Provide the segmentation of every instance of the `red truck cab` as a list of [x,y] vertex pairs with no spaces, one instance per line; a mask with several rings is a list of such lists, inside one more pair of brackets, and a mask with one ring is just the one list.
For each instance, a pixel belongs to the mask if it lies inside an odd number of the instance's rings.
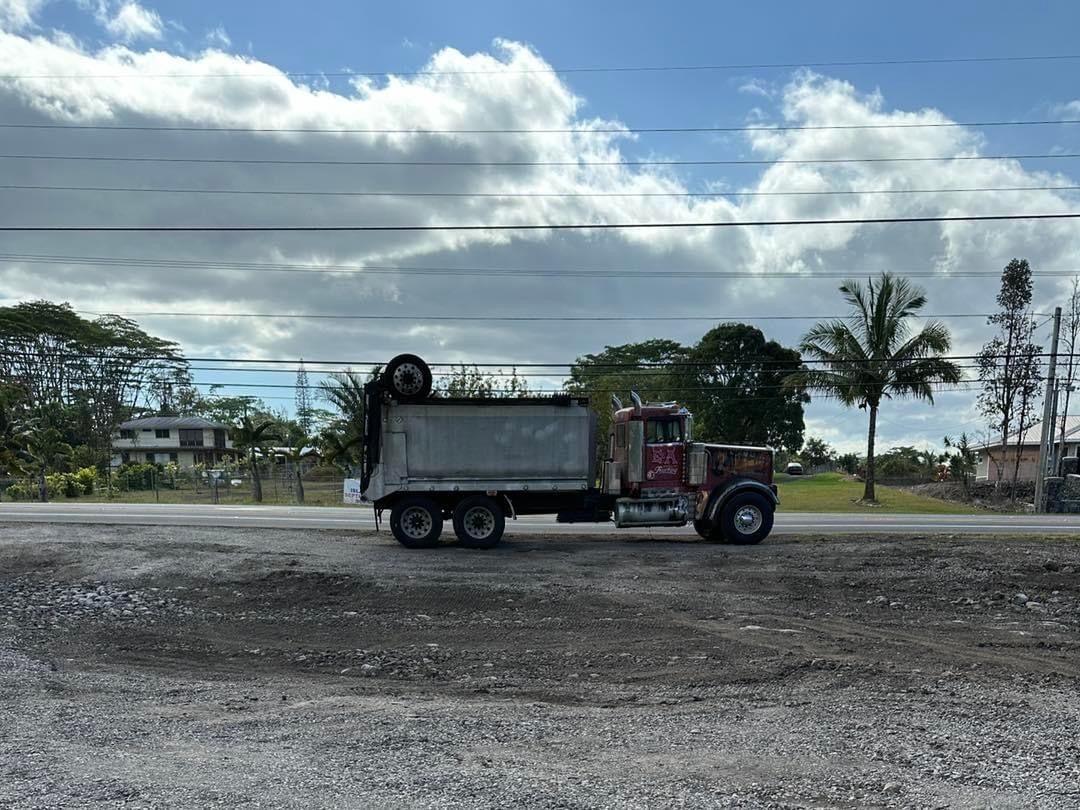
[[[700,535],[708,539],[739,543],[756,543],[770,532],[778,499],[773,479],[773,450],[765,447],[697,443],[693,442],[693,418],[689,411],[675,403],[642,403],[638,398],[632,407],[619,408],[613,413],[609,444],[609,461],[605,464],[603,485],[606,492],[616,497],[615,524],[677,525],[685,504],[686,516],[681,522],[692,522]],[[654,515],[648,519],[634,516],[649,502],[670,510],[671,523],[658,522]]]

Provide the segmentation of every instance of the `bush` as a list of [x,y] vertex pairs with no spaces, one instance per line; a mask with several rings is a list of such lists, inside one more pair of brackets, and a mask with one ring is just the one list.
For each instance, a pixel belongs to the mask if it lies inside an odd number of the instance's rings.
[[50,499],[62,495],[67,498],[79,497],[80,491],[78,480],[74,474],[66,473],[55,473],[46,476],[47,495]]
[[76,471],[75,476],[81,495],[93,495],[97,485],[97,477],[98,475],[96,467],[85,467]]
[[150,463],[139,463],[137,464],[126,464],[118,468],[113,478],[114,484],[119,490],[153,490],[155,477],[159,475],[157,465]]
[[[85,495],[92,495],[96,488],[97,470],[91,466],[72,473],[54,473],[46,476],[46,491],[49,498],[59,497],[76,498]],[[11,500],[37,500],[39,496],[38,481],[31,479],[25,479],[8,487],[4,492]]]
[[11,485],[4,492],[12,501],[25,501],[36,500],[38,497],[38,488],[35,483],[27,481]]

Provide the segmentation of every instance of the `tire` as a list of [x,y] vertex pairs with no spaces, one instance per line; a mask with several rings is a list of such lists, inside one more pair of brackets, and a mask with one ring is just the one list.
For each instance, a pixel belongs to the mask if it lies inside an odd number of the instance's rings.
[[461,501],[454,511],[453,522],[455,533],[461,545],[468,548],[481,549],[491,549],[499,543],[505,530],[505,516],[500,506],[491,498],[484,496],[472,496]]
[[702,539],[709,540],[713,539],[713,526],[711,521],[705,520],[693,520],[693,527]]
[[432,374],[428,365],[418,356],[410,354],[401,354],[392,359],[383,372],[382,383],[395,399],[402,402],[416,402],[427,398],[431,393],[433,382]]
[[390,526],[395,539],[404,546],[411,549],[431,548],[437,545],[443,528],[442,510],[430,499],[422,497],[407,497],[396,504],[391,511]]
[[744,492],[733,495],[722,507],[720,513],[719,528],[727,542],[736,545],[748,545],[760,543],[771,531],[774,519],[774,505],[761,495],[753,492]]

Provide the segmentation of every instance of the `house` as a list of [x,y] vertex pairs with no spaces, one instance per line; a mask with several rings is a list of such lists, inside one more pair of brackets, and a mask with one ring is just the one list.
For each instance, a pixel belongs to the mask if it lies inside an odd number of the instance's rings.
[[229,425],[197,417],[146,417],[121,423],[112,439],[112,466],[116,467],[126,463],[176,463],[183,467],[191,467],[197,464],[213,465],[237,457],[239,453],[229,437]]
[[[973,448],[977,451],[976,468],[976,480],[994,482],[998,481],[998,465],[1002,464],[1003,478],[1011,480],[1013,470],[1017,456],[1017,437],[1014,433],[1008,440],[1008,445],[1003,453],[1000,441],[983,444]],[[1018,480],[1028,482],[1035,480],[1038,467],[1039,448],[1042,426],[1042,421],[1035,423],[1025,434],[1020,450],[1020,463]],[[1076,456],[1080,445],[1080,416],[1067,416],[1065,420],[1065,449],[1064,456]],[[1053,434],[1053,451],[1056,459],[1061,435],[1062,420],[1058,418]]]

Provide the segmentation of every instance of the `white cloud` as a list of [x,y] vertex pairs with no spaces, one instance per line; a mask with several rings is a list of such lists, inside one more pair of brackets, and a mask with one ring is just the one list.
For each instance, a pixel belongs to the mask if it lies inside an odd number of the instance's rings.
[[[574,129],[567,134],[481,135],[9,131],[8,152],[307,160],[564,162],[572,165],[505,168],[13,161],[4,167],[7,185],[49,185],[479,194],[594,193],[607,196],[358,197],[0,191],[5,222],[73,224],[344,224],[604,222],[903,216],[1069,210],[1076,200],[1049,191],[685,198],[689,180],[663,169],[617,163],[647,150],[627,134],[598,131],[620,123],[583,118],[583,101],[527,46],[501,41],[488,53],[465,54],[447,47],[430,58],[432,71],[473,71],[467,79],[447,73],[357,83],[348,94],[296,84],[272,65],[214,50],[192,57],[115,45],[91,54],[64,43],[0,33],[0,74],[119,75],[128,79],[0,80],[0,119],[7,121],[305,129]],[[879,226],[868,225],[579,232],[485,232],[151,235],[10,235],[4,253],[120,256],[210,263],[207,267],[117,267],[0,260],[0,286],[8,299],[49,296],[88,310],[391,314],[403,321],[356,321],[141,318],[149,330],[182,341],[189,354],[382,360],[402,350],[436,359],[493,362],[562,361],[613,344],[655,336],[693,342],[711,325],[694,317],[735,319],[756,315],[815,316],[840,314],[839,279],[777,280],[772,271],[937,272],[925,284],[932,312],[987,312],[993,307],[995,280],[951,277],[957,271],[998,270],[1015,255],[1028,257],[1036,269],[1080,267],[1080,237],[1071,223],[998,222]],[[757,176],[701,174],[693,183],[767,195],[788,191],[900,190],[1076,184],[1075,179],[1008,161],[957,161],[952,163],[772,164]],[[754,157],[791,159],[975,154],[984,148],[979,132],[946,126],[933,129],[757,131],[735,147]],[[804,125],[946,122],[942,112],[890,110],[881,94],[863,94],[848,83],[801,73],[779,92],[779,120]],[[882,409],[881,447],[959,432],[970,417],[971,394],[944,394],[938,407],[890,401]],[[254,272],[222,263],[350,265],[369,268],[622,269],[652,273],[644,278],[451,275],[377,272],[348,275]],[[865,437],[864,412],[815,401],[807,415],[837,447],[858,449]],[[663,315],[676,320],[647,323],[446,322],[425,317],[435,315]],[[979,320],[951,319],[958,353],[971,353],[986,337]],[[810,321],[761,321],[765,334],[792,346]],[[662,277],[673,270],[754,272],[754,279]],[[1044,303],[1057,291],[1041,278],[1036,293]],[[195,74],[205,79],[138,78],[147,74]]]
[[12,31],[17,31],[32,27],[37,13],[45,4],[48,0],[0,0],[0,29]]
[[760,96],[767,99],[773,99],[776,95],[776,87],[770,82],[756,78],[751,78],[739,85],[738,89],[740,93]]
[[219,26],[207,32],[205,39],[208,45],[224,49],[229,48],[232,44],[231,40],[223,26]]
[[120,5],[110,10],[103,3],[99,8],[99,20],[110,34],[124,42],[133,42],[140,39],[161,39],[164,27],[161,17],[154,11],[146,8],[131,0],[125,0]]
[[1055,108],[1058,114],[1071,115],[1080,115],[1080,100],[1069,101],[1071,102],[1062,103]]

